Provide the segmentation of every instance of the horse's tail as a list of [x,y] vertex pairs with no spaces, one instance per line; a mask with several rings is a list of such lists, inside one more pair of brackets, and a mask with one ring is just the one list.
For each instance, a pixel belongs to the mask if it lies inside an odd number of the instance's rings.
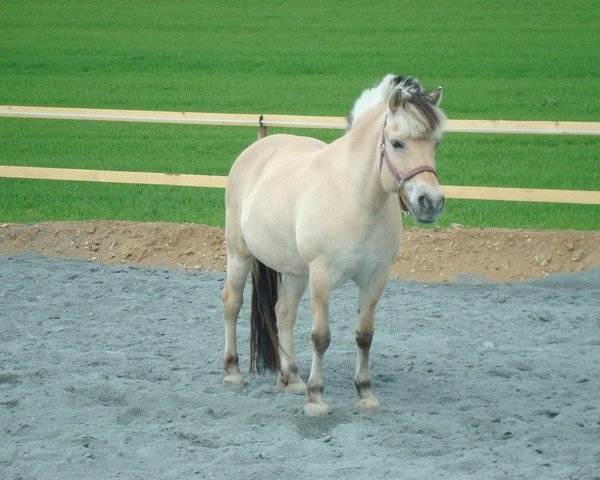
[[280,366],[278,333],[277,329],[275,307],[278,297],[278,290],[280,278],[280,274],[259,261],[255,260],[252,271],[252,290],[251,313],[250,344],[250,371],[262,371],[267,368],[273,371],[278,371]]

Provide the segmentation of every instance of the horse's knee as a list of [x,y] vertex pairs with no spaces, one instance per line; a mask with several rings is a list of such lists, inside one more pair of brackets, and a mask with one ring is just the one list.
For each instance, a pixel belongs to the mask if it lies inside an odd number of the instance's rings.
[[314,348],[316,352],[320,354],[324,354],[328,348],[330,344],[331,338],[331,334],[328,328],[322,331],[313,331],[311,335],[311,340]]
[[357,347],[363,350],[368,350],[371,346],[373,338],[373,331],[363,331],[357,330],[355,334],[355,338]]

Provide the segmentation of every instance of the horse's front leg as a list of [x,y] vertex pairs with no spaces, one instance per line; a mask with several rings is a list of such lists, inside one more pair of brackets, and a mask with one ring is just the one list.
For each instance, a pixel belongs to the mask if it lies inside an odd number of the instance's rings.
[[374,332],[374,318],[375,310],[388,278],[388,270],[372,279],[367,282],[357,282],[359,286],[359,313],[356,330],[357,360],[355,378],[355,382],[358,398],[356,406],[358,410],[367,411],[371,411],[379,409],[379,403],[372,391],[369,361],[369,354]]
[[324,389],[322,372],[324,354],[329,346],[331,337],[329,323],[329,299],[331,291],[331,285],[328,274],[319,268],[311,268],[309,278],[312,313],[313,317],[311,335],[311,341],[313,353],[310,375],[307,386],[307,395],[304,410],[308,416],[321,416],[327,414],[328,408],[323,396]]

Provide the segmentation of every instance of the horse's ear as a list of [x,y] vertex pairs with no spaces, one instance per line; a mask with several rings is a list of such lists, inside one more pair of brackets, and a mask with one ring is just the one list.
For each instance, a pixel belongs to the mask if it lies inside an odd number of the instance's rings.
[[440,103],[442,98],[442,87],[438,87],[437,89],[431,92],[427,95],[427,101],[433,105],[438,107]]
[[389,100],[389,109],[392,113],[396,112],[400,108],[401,108],[405,101],[405,97],[401,88],[396,88],[391,94]]

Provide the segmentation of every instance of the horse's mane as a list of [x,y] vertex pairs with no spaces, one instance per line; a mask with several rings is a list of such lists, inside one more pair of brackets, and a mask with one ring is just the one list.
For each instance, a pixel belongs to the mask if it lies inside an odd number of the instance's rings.
[[350,129],[360,116],[375,105],[388,101],[395,89],[399,89],[404,100],[403,105],[402,128],[410,136],[417,137],[436,132],[441,132],[446,117],[441,110],[428,99],[431,92],[425,91],[418,79],[391,74],[387,74],[379,84],[369,89],[364,90],[355,103],[351,112],[348,116],[348,128]]

